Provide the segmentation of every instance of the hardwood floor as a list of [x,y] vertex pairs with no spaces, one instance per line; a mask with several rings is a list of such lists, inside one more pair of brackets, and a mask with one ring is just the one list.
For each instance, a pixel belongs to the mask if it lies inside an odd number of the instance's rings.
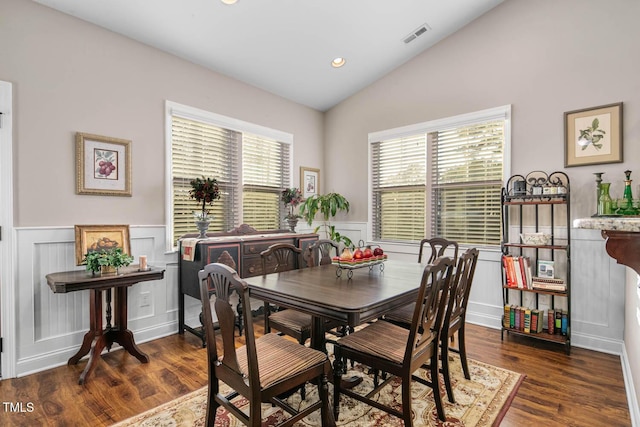
[[[150,364],[140,364],[134,357],[119,350],[104,355],[86,385],[79,386],[76,380],[87,362],[81,361],[77,366],[64,366],[21,378],[0,381],[0,399],[3,403],[0,409],[0,426],[107,426],[152,408],[207,384],[206,351],[200,347],[199,339],[187,333],[183,336],[175,335],[139,345],[150,356]],[[619,357],[573,347],[570,357],[564,353],[564,347],[510,335],[501,343],[500,331],[468,324],[467,352],[469,357],[527,375],[501,426],[543,425],[548,426],[627,426],[631,425]],[[263,333],[261,322],[256,322],[256,333]]]

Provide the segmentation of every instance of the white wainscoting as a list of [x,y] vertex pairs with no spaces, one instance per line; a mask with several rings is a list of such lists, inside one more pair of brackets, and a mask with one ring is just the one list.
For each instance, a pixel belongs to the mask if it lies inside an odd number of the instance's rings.
[[[64,364],[78,349],[89,326],[88,291],[65,294],[53,294],[46,283],[45,275],[49,273],[83,268],[75,265],[73,227],[19,228],[15,230],[17,254],[14,286],[16,343],[16,377]],[[623,354],[625,268],[619,265],[606,254],[599,231],[572,229],[572,345],[615,354]],[[177,256],[174,252],[166,254],[164,249],[165,229],[160,226],[130,226],[132,254],[137,258],[141,254],[148,256],[149,264],[167,269],[163,280],[137,284],[129,288],[129,327],[135,334],[136,342],[141,343],[177,332],[178,289]],[[503,309],[500,282],[500,251],[487,249],[481,251],[469,305],[468,322],[499,329]],[[367,239],[367,223],[339,223],[335,222],[337,229],[355,242]],[[417,245],[387,244],[384,249],[389,256],[397,259],[416,260],[418,251]],[[186,306],[186,319],[189,324],[198,324],[199,302],[187,297]],[[141,292],[151,292],[151,305],[140,308]],[[299,232],[312,231],[310,227],[298,227]]]
[[[16,228],[17,247],[16,272],[14,287],[15,300],[16,360],[15,375],[20,376],[65,364],[70,356],[76,353],[89,326],[89,290],[64,294],[54,294],[47,285],[45,276],[49,273],[85,268],[75,265],[75,239],[73,226],[50,228]],[[177,329],[178,291],[176,254],[164,254],[165,227],[130,226],[131,251],[137,261],[139,255],[147,255],[150,265],[167,269],[163,280],[140,283],[128,288],[128,302],[129,328],[134,332],[136,341],[140,343],[175,333]],[[144,292],[151,293],[151,305],[140,308],[140,295]]]

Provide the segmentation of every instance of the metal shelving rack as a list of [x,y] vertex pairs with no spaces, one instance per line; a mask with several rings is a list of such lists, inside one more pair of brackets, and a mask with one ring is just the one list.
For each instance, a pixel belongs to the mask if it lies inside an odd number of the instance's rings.
[[[538,289],[526,289],[507,286],[504,268],[502,268],[502,289],[504,305],[510,305],[510,291],[518,294],[519,305],[523,305],[524,295],[528,293],[535,295],[533,308],[539,309],[541,295],[549,296],[550,300],[549,308],[555,309],[558,298],[566,298],[567,325],[566,334],[549,334],[545,329],[540,333],[528,333],[505,326],[503,318],[501,338],[504,339],[504,332],[565,345],[565,352],[570,355],[571,343],[571,292],[570,233],[571,229],[570,218],[570,184],[568,176],[562,172],[554,172],[549,175],[541,171],[534,171],[526,175],[513,175],[502,189],[501,203],[502,211],[502,231],[503,235],[501,247],[503,255],[530,255],[532,268],[537,265],[537,260],[544,259],[555,261],[557,252],[564,252],[566,256],[566,274],[564,278],[566,285],[566,292],[562,292]],[[551,232],[551,239],[548,245],[533,245],[521,243],[514,243],[510,237],[510,230],[516,226],[521,234],[525,227],[533,227],[536,232],[541,232],[543,227],[548,227]],[[566,238],[559,238],[557,234],[558,228],[563,224],[556,224],[556,215],[566,218]],[[540,217],[546,211],[549,222],[541,223]],[[524,219],[523,214],[528,214],[534,220]],[[515,210],[517,222],[510,219]],[[540,251],[544,251],[549,256],[544,256]]]

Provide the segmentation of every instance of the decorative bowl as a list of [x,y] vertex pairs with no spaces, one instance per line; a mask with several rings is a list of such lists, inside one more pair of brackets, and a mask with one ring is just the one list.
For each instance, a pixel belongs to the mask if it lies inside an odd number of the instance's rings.
[[521,240],[523,244],[532,245],[548,245],[551,239],[551,235],[546,233],[520,233]]

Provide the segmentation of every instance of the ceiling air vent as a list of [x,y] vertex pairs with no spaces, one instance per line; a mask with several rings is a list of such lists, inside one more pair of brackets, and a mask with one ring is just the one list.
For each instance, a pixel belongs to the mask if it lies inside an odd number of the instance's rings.
[[425,23],[412,32],[407,36],[403,40],[405,44],[407,44],[411,42],[428,31],[431,28]]

